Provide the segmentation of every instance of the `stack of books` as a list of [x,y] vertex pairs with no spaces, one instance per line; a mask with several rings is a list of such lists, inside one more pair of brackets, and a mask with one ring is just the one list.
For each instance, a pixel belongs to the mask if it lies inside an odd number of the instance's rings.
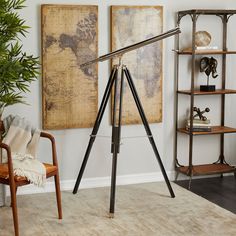
[[[198,119],[193,119],[193,131],[196,132],[196,131],[203,132],[207,132],[211,131],[211,125],[210,120],[205,120],[205,121]],[[187,120],[186,129],[187,130],[191,129],[190,128],[190,120]]]

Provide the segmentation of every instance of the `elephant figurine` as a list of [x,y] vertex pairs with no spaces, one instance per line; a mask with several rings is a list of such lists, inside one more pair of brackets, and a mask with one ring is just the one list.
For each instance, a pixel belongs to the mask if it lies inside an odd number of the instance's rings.
[[205,73],[209,79],[209,77],[212,72],[212,77],[215,78],[218,76],[217,71],[216,72],[217,65],[218,63],[216,59],[212,57],[208,58],[210,57],[203,57],[202,59],[201,57],[200,64],[200,72],[205,72]]

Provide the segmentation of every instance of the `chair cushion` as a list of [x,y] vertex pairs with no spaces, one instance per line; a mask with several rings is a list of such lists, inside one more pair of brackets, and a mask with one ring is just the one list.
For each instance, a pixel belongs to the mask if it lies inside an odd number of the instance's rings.
[[[8,164],[0,164],[0,178],[5,179],[9,179],[8,166]],[[57,166],[51,165],[53,164],[43,163],[46,169],[46,175],[49,176],[51,175],[49,174],[57,170]],[[26,178],[21,176],[15,176],[15,181],[26,181]]]

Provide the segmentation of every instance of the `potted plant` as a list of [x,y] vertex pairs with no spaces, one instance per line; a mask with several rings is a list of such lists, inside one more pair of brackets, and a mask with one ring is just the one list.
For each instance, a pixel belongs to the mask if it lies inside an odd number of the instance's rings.
[[0,0],[0,118],[2,114],[5,107],[18,103],[25,103],[22,93],[29,92],[30,83],[36,79],[38,75],[39,71],[39,62],[38,58],[31,55],[27,55],[22,49],[22,44],[20,38],[25,36],[29,27],[25,25],[25,20],[22,19],[17,12],[18,10],[23,9],[25,0]]
[[[21,38],[25,36],[29,27],[25,25],[25,20],[20,17],[18,11],[24,7],[25,0],[0,0],[0,128],[2,124],[1,120],[4,109],[8,106],[18,103],[25,103],[23,94],[29,91],[29,87],[32,81],[36,80],[39,72],[39,59],[31,55],[27,55],[27,53],[23,51],[22,47]],[[1,204],[1,187],[0,189],[0,206]],[[1,163],[1,157],[0,160]]]

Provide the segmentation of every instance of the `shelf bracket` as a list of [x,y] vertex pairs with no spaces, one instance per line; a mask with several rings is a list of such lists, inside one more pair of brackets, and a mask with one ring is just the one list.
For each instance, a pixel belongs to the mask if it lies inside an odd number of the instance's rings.
[[189,14],[185,13],[183,14],[178,14],[177,19],[177,26],[179,26],[181,19],[185,16]]
[[231,15],[227,15],[226,23],[228,23],[229,20],[232,15],[233,17],[233,14],[229,14]]
[[194,21],[194,15],[196,16],[195,20],[197,23],[198,18],[200,15],[201,14],[190,14],[190,16],[192,20],[193,23]]
[[[229,20],[231,16],[235,15],[234,14],[230,14],[226,15],[216,14],[216,16],[220,17],[223,23],[226,22],[224,23],[228,23]],[[225,18],[225,16],[226,16],[226,17]]]
[[229,165],[229,163],[227,163],[224,156],[220,155],[217,161],[212,164],[224,164]]
[[178,167],[184,167],[184,165],[181,165],[176,157],[175,162],[175,166]]

